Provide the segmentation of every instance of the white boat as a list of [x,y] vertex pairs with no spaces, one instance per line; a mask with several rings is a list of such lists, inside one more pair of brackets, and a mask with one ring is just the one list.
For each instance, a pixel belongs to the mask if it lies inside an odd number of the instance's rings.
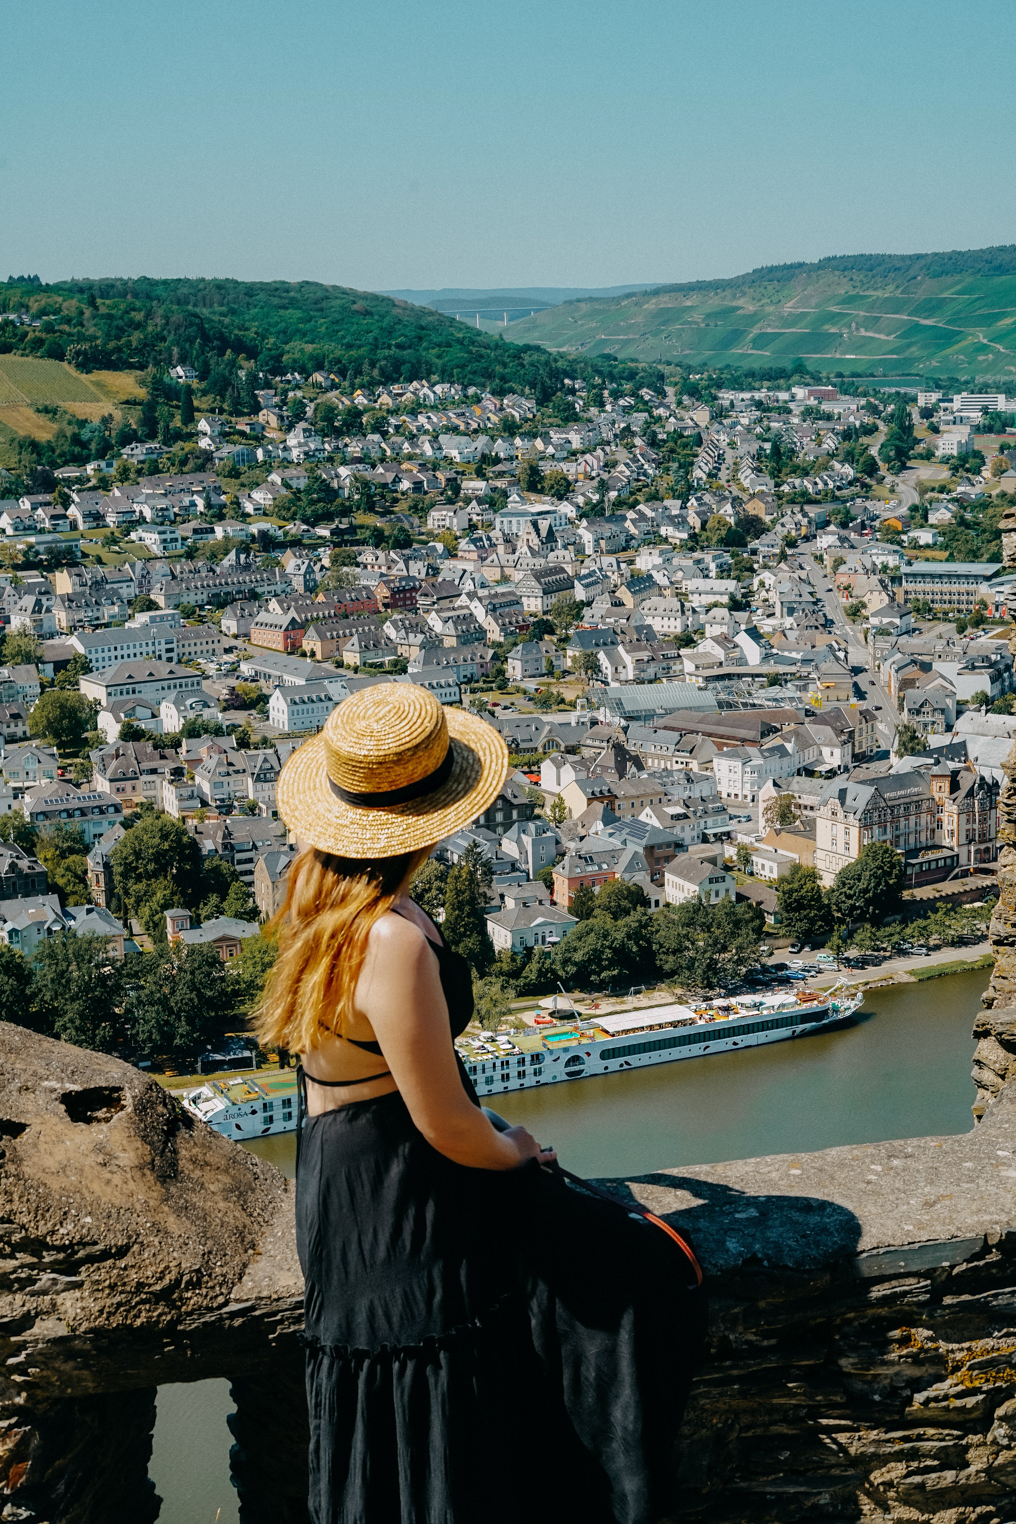
[[[455,1046],[481,1100],[508,1092],[793,1039],[825,1030],[855,1012],[864,1000],[861,992],[815,995],[806,991],[743,996],[727,1000],[715,999],[697,1006],[674,1004],[643,1008],[611,1016],[581,1016],[567,1023],[512,1036],[485,1033],[457,1039]],[[208,1081],[180,1094],[185,1109],[227,1138],[242,1141],[296,1130],[296,1083],[294,1070]]]
[[862,1004],[862,993],[821,997],[804,992],[755,995],[712,1001],[695,1007],[675,1003],[604,1017],[583,1017],[567,1026],[509,1038],[499,1034],[459,1038],[455,1044],[481,1099],[496,1094],[702,1056],[802,1037],[827,1028],[853,1013]]
[[295,1071],[287,1070],[273,1072],[259,1071],[257,1078],[247,1074],[233,1078],[209,1081],[197,1087],[180,1092],[181,1103],[191,1115],[205,1122],[225,1137],[240,1141],[294,1131],[296,1126],[296,1090]]

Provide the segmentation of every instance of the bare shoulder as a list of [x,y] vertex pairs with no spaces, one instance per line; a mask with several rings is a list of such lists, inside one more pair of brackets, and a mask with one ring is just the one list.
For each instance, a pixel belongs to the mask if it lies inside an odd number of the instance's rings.
[[425,961],[430,955],[430,944],[422,929],[405,917],[392,913],[388,913],[375,922],[369,934],[368,945],[371,951],[387,958],[393,956],[403,959],[410,959],[415,963]]

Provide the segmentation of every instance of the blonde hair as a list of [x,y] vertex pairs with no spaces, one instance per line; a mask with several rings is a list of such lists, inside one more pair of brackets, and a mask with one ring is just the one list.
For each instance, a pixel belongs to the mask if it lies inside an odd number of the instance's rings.
[[378,860],[345,859],[310,847],[299,853],[289,870],[287,900],[271,924],[278,934],[279,954],[253,1020],[260,1043],[306,1053],[330,1033],[340,1033],[352,1011],[353,999],[366,955],[369,933],[378,920],[391,909],[432,849],[428,848]]

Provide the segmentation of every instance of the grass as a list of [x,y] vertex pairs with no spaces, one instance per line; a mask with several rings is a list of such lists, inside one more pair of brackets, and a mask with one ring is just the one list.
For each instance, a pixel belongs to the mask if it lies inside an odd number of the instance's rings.
[[131,404],[140,406],[143,401],[140,374],[135,372],[95,371],[88,374],[87,381],[99,395],[118,405]]
[[8,405],[3,406],[0,416],[4,424],[16,434],[42,441],[52,438],[57,429],[57,420],[36,413],[32,407],[25,405]]
[[917,981],[922,981],[950,974],[990,968],[994,965],[994,955],[988,952],[973,960],[956,960],[946,963],[937,964],[926,968],[910,970],[912,977]]

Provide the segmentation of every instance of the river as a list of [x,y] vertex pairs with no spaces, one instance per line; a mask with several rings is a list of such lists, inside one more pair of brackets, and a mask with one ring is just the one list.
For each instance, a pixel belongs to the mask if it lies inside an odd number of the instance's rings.
[[[634,1175],[662,1168],[903,1137],[964,1132],[972,1126],[971,1025],[989,974],[985,970],[875,991],[853,1024],[845,1030],[756,1050],[733,1052],[499,1098],[504,1113],[558,1150],[562,1163],[577,1173],[593,1176]],[[164,1501],[159,1524],[237,1524],[238,1510],[228,1474],[228,1382],[210,1381],[161,1388],[150,1473]],[[244,1145],[292,1176],[295,1154],[293,1134]]]

